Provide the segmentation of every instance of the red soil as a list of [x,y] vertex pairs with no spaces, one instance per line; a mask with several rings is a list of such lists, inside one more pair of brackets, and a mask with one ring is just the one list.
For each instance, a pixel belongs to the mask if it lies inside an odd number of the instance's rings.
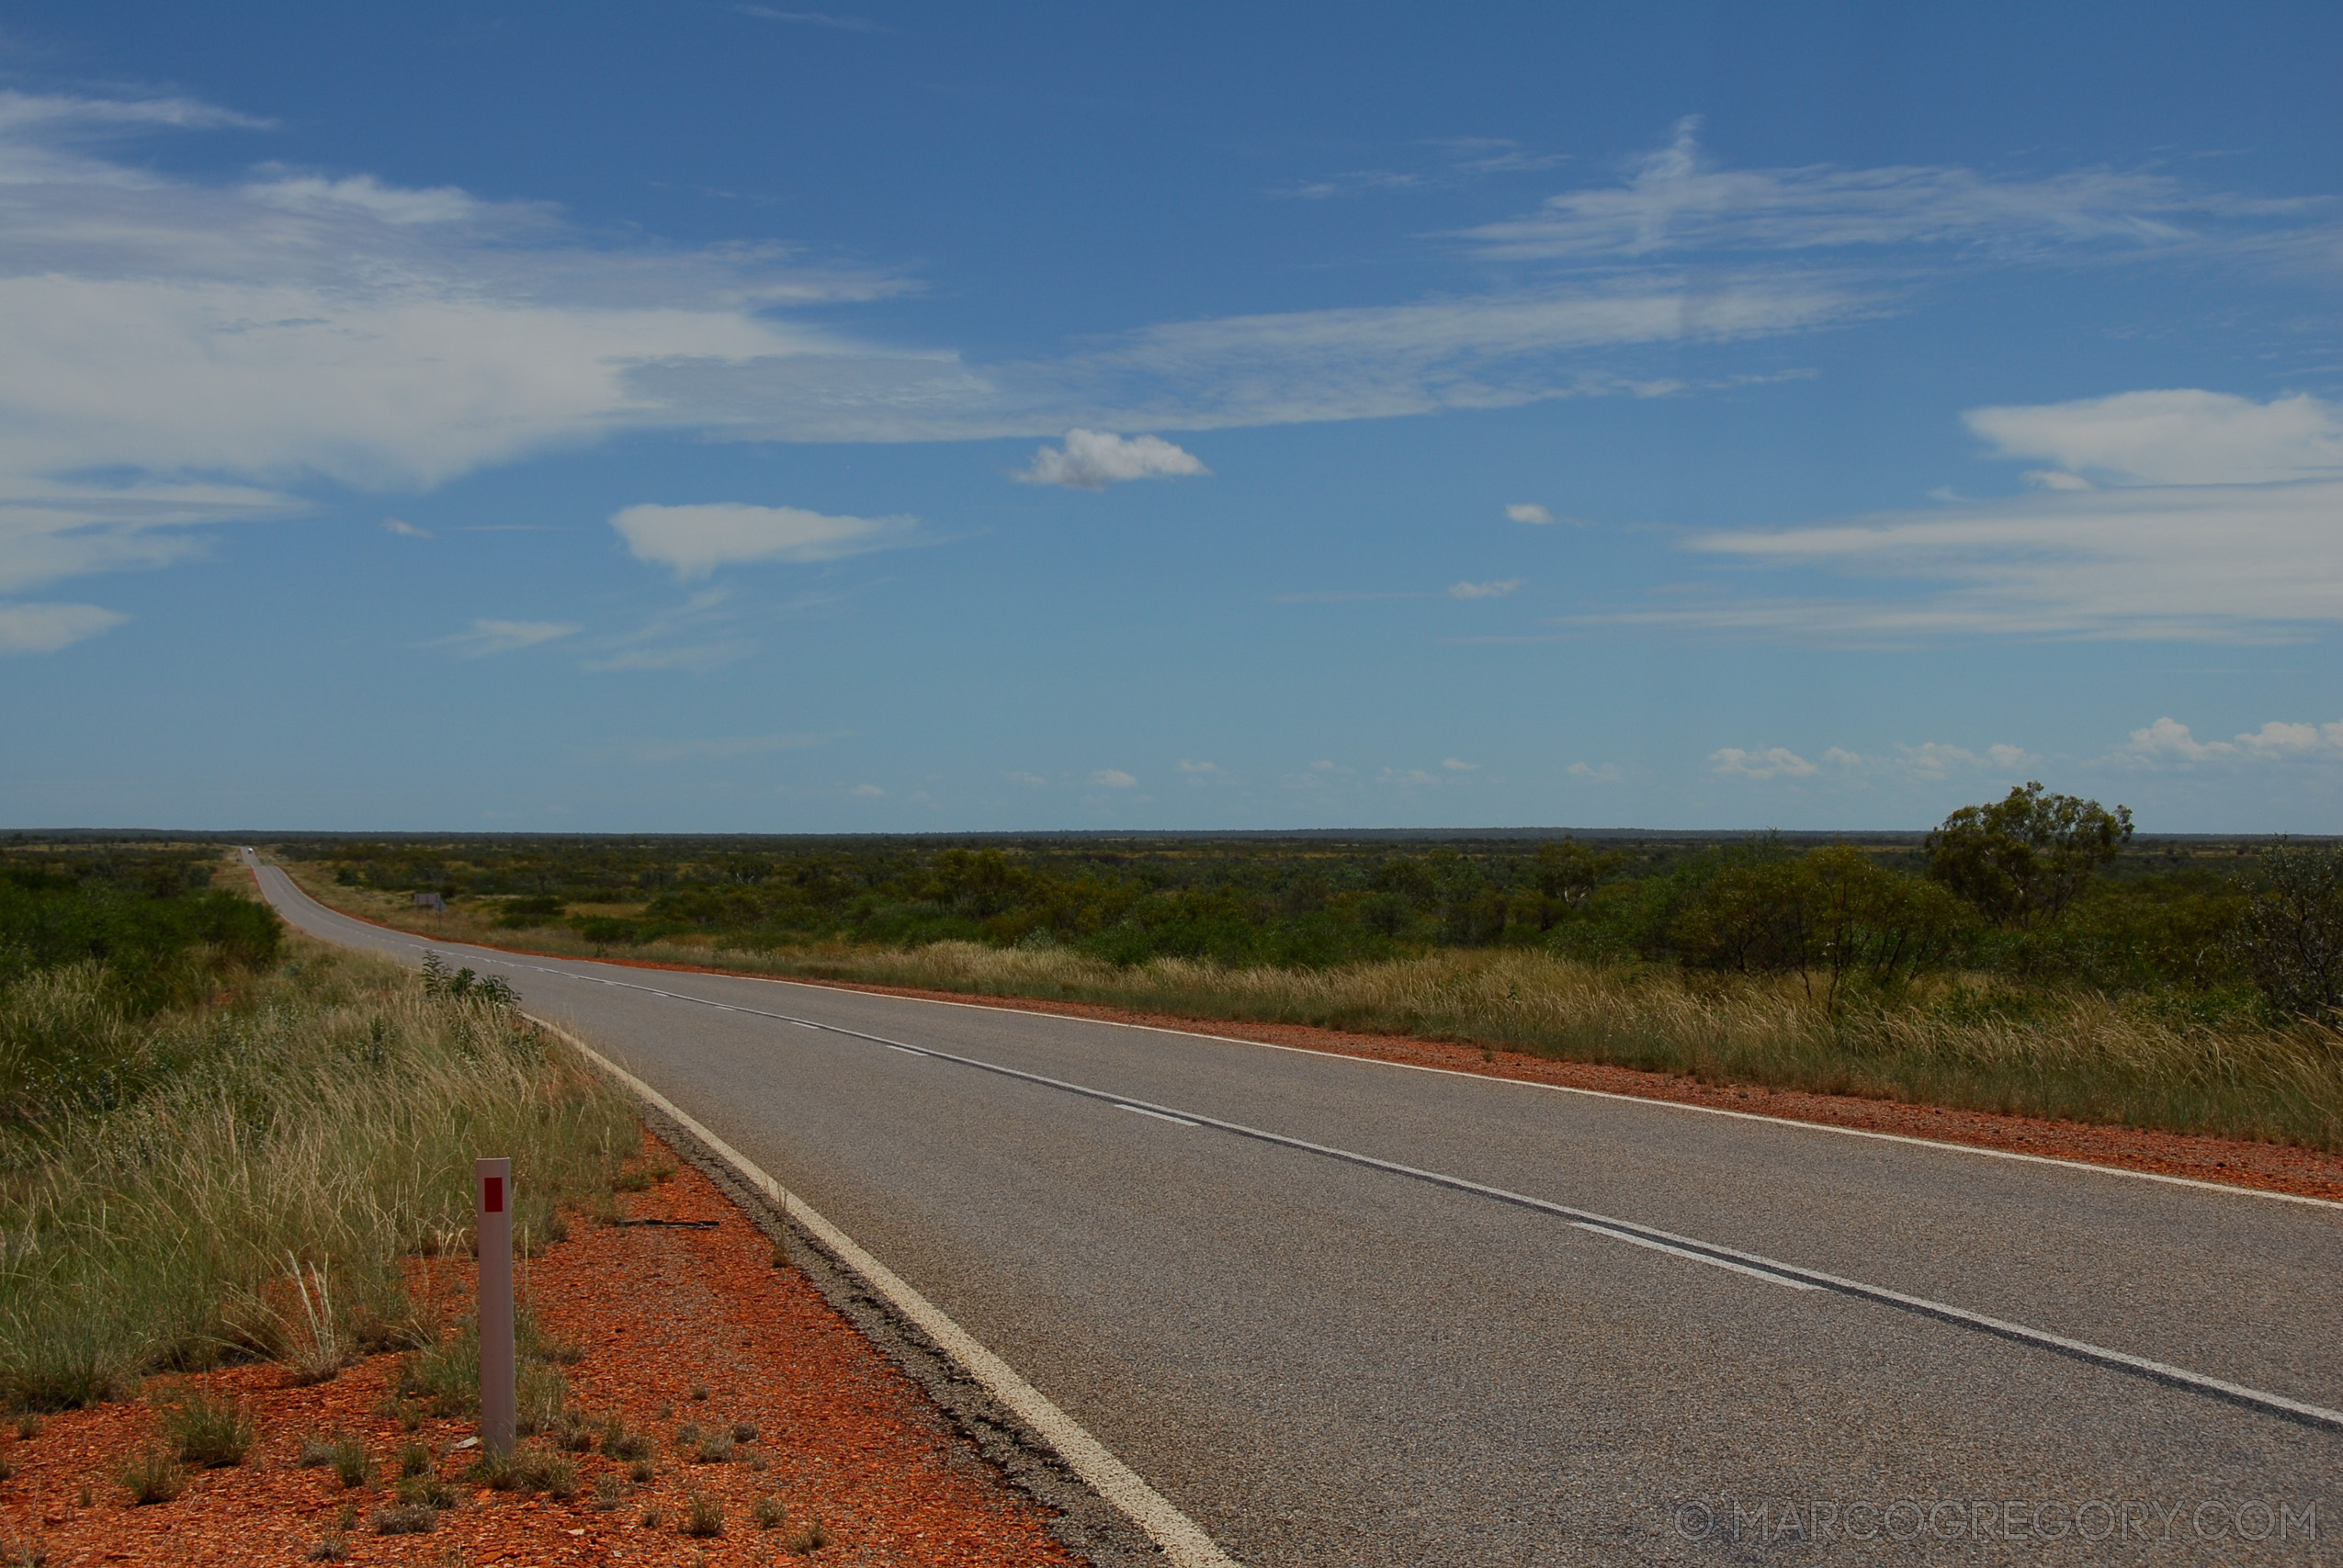
[[[526,1297],[550,1337],[584,1347],[584,1360],[568,1370],[572,1404],[596,1419],[615,1414],[655,1439],[653,1480],[632,1483],[626,1465],[597,1453],[576,1455],[582,1490],[568,1502],[471,1488],[429,1535],[377,1536],[367,1522],[388,1503],[401,1445],[420,1439],[441,1456],[439,1473],[455,1479],[474,1451],[448,1447],[473,1431],[470,1422],[425,1420],[412,1433],[379,1409],[398,1376],[398,1356],[376,1355],[325,1384],[293,1388],[277,1365],[236,1367],[187,1381],[252,1402],[261,1439],[241,1466],[195,1472],[176,1502],[132,1506],[117,1472],[157,1430],[152,1404],[128,1402],[49,1417],[39,1434],[5,1442],[14,1478],[0,1483],[0,1562],[37,1546],[51,1563],[283,1564],[300,1561],[355,1504],[347,1561],[370,1564],[807,1562],[990,1566],[1074,1563],[1047,1532],[1050,1516],[988,1467],[917,1389],[791,1268],[773,1266],[771,1241],[687,1164],[662,1186],[621,1201],[628,1218],[715,1219],[710,1230],[577,1224],[572,1237],[531,1260]],[[346,1492],[330,1469],[296,1466],[300,1438],[341,1431],[361,1438],[385,1480]],[[758,1431],[730,1463],[696,1463],[673,1439],[685,1421],[709,1430],[752,1422]],[[693,1492],[722,1504],[724,1533],[693,1540],[678,1530]],[[787,1522],[764,1530],[751,1517],[756,1499],[770,1495],[787,1506]],[[831,1543],[799,1558],[789,1540],[818,1519]],[[468,1293],[470,1265],[440,1261],[440,1285]],[[611,1512],[595,1507],[595,1482],[619,1480],[623,1501]],[[650,1139],[645,1157],[682,1165]]]

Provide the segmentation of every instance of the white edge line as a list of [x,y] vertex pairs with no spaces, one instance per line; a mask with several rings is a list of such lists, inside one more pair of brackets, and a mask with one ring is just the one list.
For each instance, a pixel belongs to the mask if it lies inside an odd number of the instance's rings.
[[[1638,1106],[1749,1121],[1798,1130],[1900,1144],[1943,1152],[2043,1165],[2072,1171],[2160,1183],[2223,1194],[2343,1211],[2343,1201],[2077,1160],[1679,1101],[1424,1065],[1129,1021],[1052,1013],[988,1002],[911,996],[780,976],[714,972],[704,977],[747,980],[831,993],[843,992],[916,1003],[1066,1019],[1070,1021],[1220,1043],[1574,1095]],[[330,915],[342,915],[308,895],[287,876],[296,894]],[[560,961],[590,964],[600,961],[588,958]],[[398,934],[428,941],[402,931]]]
[[1573,1226],[1588,1233],[1737,1273],[1786,1288],[1810,1292],[1822,1290],[1820,1285],[1793,1277],[1763,1270],[1621,1231],[1579,1221],[1571,1221]]
[[560,1038],[634,1094],[679,1122],[744,1179],[814,1235],[823,1246],[915,1324],[934,1344],[1048,1442],[1086,1483],[1137,1524],[1178,1568],[1239,1568],[1202,1529],[1000,1358],[842,1231],[673,1102],[566,1030],[526,1011],[521,1015]]

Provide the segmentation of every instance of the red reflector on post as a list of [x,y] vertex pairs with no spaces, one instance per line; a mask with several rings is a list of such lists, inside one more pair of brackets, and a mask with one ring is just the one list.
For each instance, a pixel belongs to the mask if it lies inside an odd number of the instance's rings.
[[502,1177],[492,1176],[484,1179],[483,1212],[489,1213],[501,1213],[504,1212],[504,1182]]

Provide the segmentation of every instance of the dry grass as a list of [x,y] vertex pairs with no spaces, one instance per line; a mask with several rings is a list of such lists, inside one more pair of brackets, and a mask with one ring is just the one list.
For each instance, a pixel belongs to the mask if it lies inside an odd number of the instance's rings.
[[1188,1017],[1281,1022],[1454,1041],[1727,1081],[2291,1143],[2326,1149],[2343,1147],[2343,1037],[2331,1031],[2177,1021],[2150,1004],[2085,992],[2020,995],[1957,976],[1830,1018],[1796,983],[1581,963],[1520,950],[1441,952],[1417,958],[1323,970],[1239,969],[1170,958],[1125,970],[1059,949],[1005,949],[942,942],[911,952],[805,954],[771,966],[801,975],[932,989],[1088,1001]]
[[[515,1193],[516,1230],[544,1237],[557,1203],[606,1203],[610,1179],[637,1135],[625,1107],[559,1047],[520,1031],[508,1012],[482,1003],[424,996],[417,980],[384,962],[294,939],[286,964],[239,1007],[166,1016],[148,1025],[184,1070],[120,1108],[0,1143],[0,1391],[17,1406],[64,1407],[105,1397],[144,1371],[203,1366],[237,1351],[291,1358],[308,1376],[325,1375],[349,1347],[421,1338],[437,1326],[413,1322],[398,1259],[468,1244],[474,1156],[507,1152],[532,1176]],[[17,1009],[80,1007],[70,970],[43,979],[40,996],[10,998]]]

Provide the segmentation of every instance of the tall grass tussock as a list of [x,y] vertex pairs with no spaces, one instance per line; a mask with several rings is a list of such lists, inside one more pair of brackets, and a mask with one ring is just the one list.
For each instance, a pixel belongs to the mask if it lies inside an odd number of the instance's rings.
[[[14,1112],[0,1127],[0,1396],[17,1408],[64,1408],[104,1399],[154,1371],[196,1370],[240,1354],[286,1358],[304,1378],[325,1377],[360,1350],[432,1340],[440,1325],[421,1319],[402,1283],[402,1258],[469,1247],[474,1156],[507,1153],[527,1176],[515,1191],[516,1234],[543,1242],[558,1230],[557,1208],[602,1206],[636,1132],[627,1109],[566,1054],[492,1000],[427,995],[418,980],[386,962],[288,937],[286,959],[202,1004],[135,1020],[112,1002],[103,965],[85,962],[34,973],[0,990],[0,1077]],[[67,1100],[44,1098],[37,1064],[82,1063]]]

